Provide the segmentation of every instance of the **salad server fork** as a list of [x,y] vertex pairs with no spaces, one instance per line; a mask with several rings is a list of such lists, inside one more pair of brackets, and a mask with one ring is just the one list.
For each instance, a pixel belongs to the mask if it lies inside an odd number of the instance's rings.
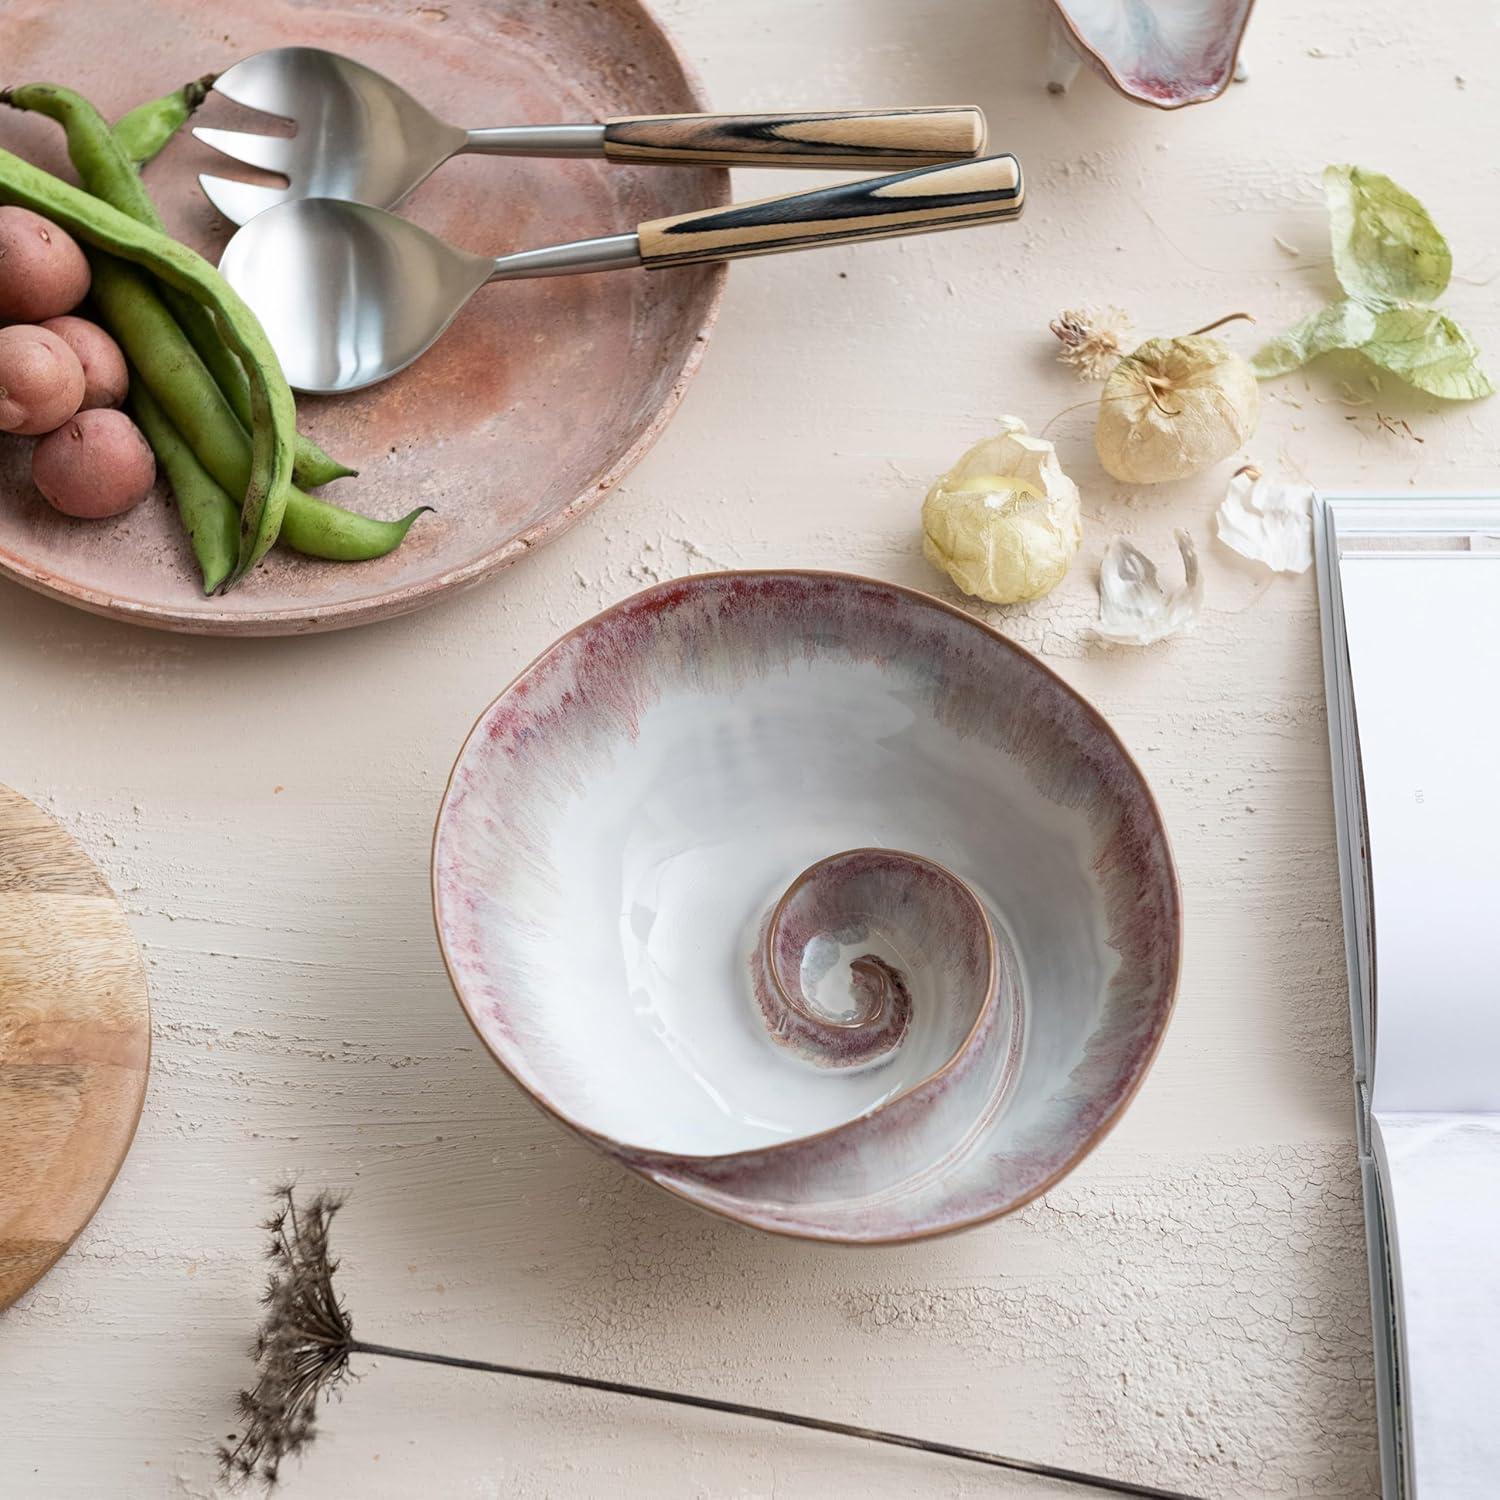
[[309,197],[341,198],[391,208],[445,161],[459,153],[555,157],[599,157],[618,162],[864,169],[912,167],[977,158],[985,146],[984,114],[972,106],[896,110],[761,114],[625,116],[589,124],[525,125],[466,131],[440,120],[396,84],[355,60],[319,48],[285,47],[254,54],[219,74],[214,91],[245,107],[296,121],[297,134],[287,137],[199,126],[192,131],[199,140],[240,163],[288,178],[287,187],[269,186],[202,174],[198,182],[218,211],[238,225],[278,203]]

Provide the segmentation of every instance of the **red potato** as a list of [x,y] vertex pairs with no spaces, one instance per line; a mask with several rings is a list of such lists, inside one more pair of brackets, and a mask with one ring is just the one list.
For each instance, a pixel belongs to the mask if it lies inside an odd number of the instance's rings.
[[52,431],[73,415],[84,400],[86,384],[83,366],[75,353],[58,335],[38,326],[21,324],[0,328],[0,430],[21,435],[33,435]]
[[0,321],[37,322],[72,311],[88,292],[91,278],[87,259],[75,240],[65,231],[39,215],[18,206],[0,207]]
[[107,332],[96,324],[80,317],[67,315],[49,319],[40,325],[66,343],[80,361],[85,378],[85,391],[80,410],[118,406],[124,399],[128,389],[129,379],[125,358],[118,345]]
[[91,520],[119,515],[135,506],[150,492],[155,480],[155,458],[146,440],[128,416],[115,409],[94,409],[79,412],[60,428],[37,441],[32,457],[32,477],[39,490],[54,508],[67,515]]

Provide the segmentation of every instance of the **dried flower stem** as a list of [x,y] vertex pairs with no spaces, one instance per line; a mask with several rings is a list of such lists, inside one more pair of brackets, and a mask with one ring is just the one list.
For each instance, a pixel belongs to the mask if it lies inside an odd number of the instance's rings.
[[780,1424],[836,1434],[930,1453],[1130,1496],[1154,1497],[1158,1500],[1194,1500],[1183,1493],[895,1433],[795,1413],[610,1380],[403,1349],[355,1340],[349,1344],[349,1352],[406,1359],[481,1371],[720,1412]]
[[1246,312],[1236,312],[1224,316],[1202,327],[1191,331],[1186,337],[1193,337],[1205,334],[1219,328],[1232,321],[1245,320],[1253,323],[1256,321],[1253,315]]
[[1165,415],[1173,417],[1182,415],[1181,408],[1175,410],[1168,408],[1161,399],[1161,392],[1174,389],[1174,383],[1162,376],[1154,374],[1142,367],[1139,371],[1139,378],[1146,388],[1149,396],[1156,408]]
[[329,1227],[342,1201],[320,1193],[299,1211],[291,1187],[277,1189],[278,1209],[264,1224],[271,1237],[267,1252],[273,1268],[262,1302],[267,1309],[254,1345],[259,1377],[253,1390],[240,1393],[239,1410],[248,1426],[234,1447],[218,1450],[223,1473],[237,1482],[254,1476],[273,1487],[285,1456],[303,1450],[314,1436],[317,1400],[337,1394],[354,1354],[396,1358],[479,1371],[712,1411],[917,1450],[987,1466],[1152,1500],[1196,1500],[1180,1492],[826,1419],[669,1390],[568,1373],[406,1349],[355,1339],[350,1316],[332,1284],[339,1263],[330,1255]]

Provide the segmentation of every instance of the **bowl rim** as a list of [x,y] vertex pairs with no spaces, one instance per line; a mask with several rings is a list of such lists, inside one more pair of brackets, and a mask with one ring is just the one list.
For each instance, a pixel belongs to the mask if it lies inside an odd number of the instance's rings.
[[[794,1240],[871,1246],[904,1244],[960,1232],[1015,1212],[1051,1188],[1090,1155],[1116,1125],[1140,1089],[1155,1062],[1175,1010],[1183,954],[1183,903],[1177,864],[1161,807],[1139,763],[1106,718],[1090,701],[1036,655],[972,613],[925,591],[848,570],[794,567],[715,570],[662,580],[630,593],[569,628],[523,665],[479,712],[456,753],[435,814],[429,862],[429,888],[435,936],[451,990],[473,1032],[505,1074],[533,1104],[609,1158],[677,1198],[718,1217]],[[821,1132],[739,1152],[701,1155],[664,1151],[621,1141],[578,1122],[518,1076],[480,1028],[455,974],[439,911],[437,844],[445,824],[456,777],[469,748],[498,704],[523,680],[556,651],[615,612],[664,590],[731,580],[789,578],[887,589],[918,608],[933,608],[974,628],[1039,672],[1072,699],[1111,744],[1144,793],[1146,809],[1161,838],[1171,917],[1167,975],[1160,1002],[1162,1022],[1127,1086],[1069,1157],[1037,1185],[1003,1204],[938,1225],[895,1232],[856,1236],[789,1225],[705,1201],[663,1177],[669,1162],[692,1166],[724,1163],[800,1147],[869,1118],[913,1090],[909,1089],[873,1110]],[[966,1045],[938,1073],[944,1072],[966,1053]]]

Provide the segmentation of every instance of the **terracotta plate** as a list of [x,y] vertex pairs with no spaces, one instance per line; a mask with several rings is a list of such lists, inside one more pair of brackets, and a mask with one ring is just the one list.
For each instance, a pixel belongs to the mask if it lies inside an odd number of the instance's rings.
[[146,980],[139,952],[116,897],[86,855],[47,815],[13,790],[0,785],[0,1143],[0,1309],[16,1299],[54,1263],[96,1211],[127,1153],[141,1110],[149,1062],[150,1019]]
[[[277,550],[254,577],[223,598],[203,599],[189,549],[164,491],[116,522],[74,523],[54,514],[29,485],[29,444],[0,441],[0,569],[29,586],[102,614],[196,634],[279,634],[339,628],[410,611],[492,574],[585,513],[638,460],[670,416],[698,362],[719,304],[722,267],[560,278],[485,289],[430,354],[394,380],[349,397],[300,401],[304,428],[361,474],[323,492],[338,503],[389,518],[423,502],[435,506],[392,557],[358,565],[323,564]],[[561,5],[540,0],[369,0],[357,7],[236,0],[149,0],[92,8],[87,48],[78,46],[77,17],[51,0],[10,0],[5,17],[6,82],[43,78],[79,88],[113,118],[138,102],[263,48],[297,42],[349,53],[385,73],[460,126],[591,120],[613,114],[706,109],[699,85],[638,0]],[[457,245],[488,254],[629,229],[643,219],[726,201],[726,174],[709,170],[462,157],[447,164],[409,199],[402,212]],[[215,261],[230,230],[197,190],[199,171],[225,172],[226,161],[184,133],[146,172],[171,230]],[[41,119],[0,110],[0,144],[69,177],[58,127]],[[215,95],[197,121],[242,127],[251,117]]]

